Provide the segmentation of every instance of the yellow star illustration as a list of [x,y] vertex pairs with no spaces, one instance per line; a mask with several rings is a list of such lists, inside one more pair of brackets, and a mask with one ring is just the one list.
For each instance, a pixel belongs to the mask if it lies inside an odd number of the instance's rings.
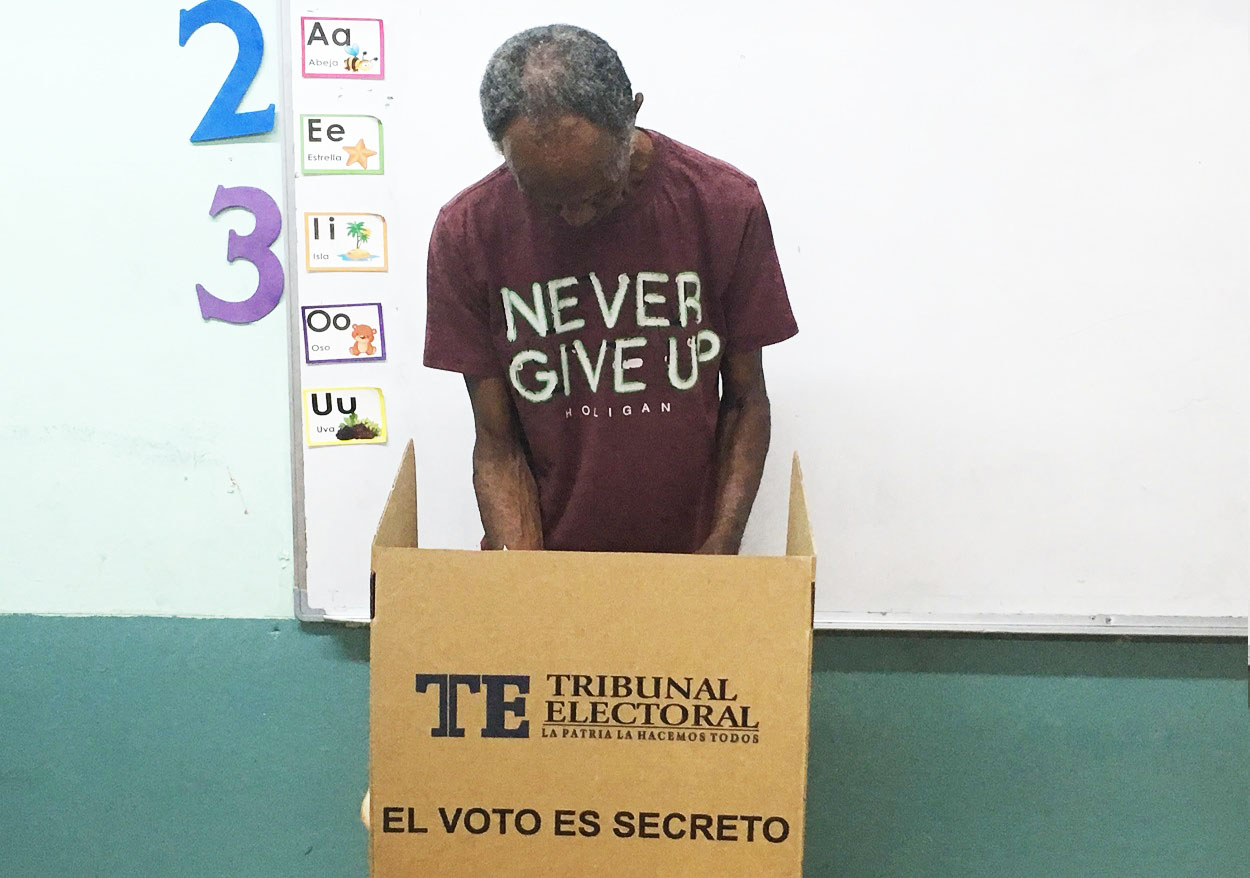
[[363,139],[360,139],[355,146],[345,147],[341,148],[348,153],[348,159],[346,165],[349,166],[354,163],[359,164],[362,169],[368,170],[367,162],[368,158],[378,154],[374,151],[370,150],[366,147]]

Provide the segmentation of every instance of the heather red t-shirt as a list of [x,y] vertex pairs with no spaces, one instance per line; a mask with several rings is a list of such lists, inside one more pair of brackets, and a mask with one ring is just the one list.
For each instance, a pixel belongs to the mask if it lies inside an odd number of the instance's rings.
[[710,532],[716,483],[715,439],[719,402],[718,369],[725,352],[749,352],[797,333],[775,250],[769,220],[755,182],[732,166],[649,130],[655,149],[647,174],[623,204],[596,224],[576,229],[531,207],[506,168],[499,168],[452,200],[438,215],[429,245],[425,365],[475,376],[502,376],[509,381],[539,492],[545,547],[558,550],[691,552],[699,547]]

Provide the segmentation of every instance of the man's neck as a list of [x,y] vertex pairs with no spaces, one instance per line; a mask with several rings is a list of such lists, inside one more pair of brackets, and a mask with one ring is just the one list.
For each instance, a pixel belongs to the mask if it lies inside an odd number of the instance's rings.
[[654,154],[654,141],[649,134],[641,129],[635,129],[631,146],[629,180],[628,189],[635,190],[644,178],[651,165]]

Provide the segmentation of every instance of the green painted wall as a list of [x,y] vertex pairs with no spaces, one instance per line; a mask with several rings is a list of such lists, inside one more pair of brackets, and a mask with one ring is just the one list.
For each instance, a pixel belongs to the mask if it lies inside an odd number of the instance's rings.
[[[1250,727],[1242,643],[821,635],[816,643],[807,862],[807,876],[1095,876],[1243,878],[1250,872]],[[0,876],[35,878],[364,876],[366,836],[354,817],[366,777],[368,632],[278,621],[0,616]]]

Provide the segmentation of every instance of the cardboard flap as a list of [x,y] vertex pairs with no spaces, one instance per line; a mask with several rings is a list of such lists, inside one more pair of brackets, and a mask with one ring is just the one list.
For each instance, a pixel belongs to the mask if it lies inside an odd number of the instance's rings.
[[786,554],[792,556],[810,556],[815,557],[816,553],[813,541],[803,484],[803,478],[799,458],[797,452],[793,455],[792,464],[786,548]]
[[415,453],[413,441],[409,440],[406,446],[372,542],[371,569],[376,571],[379,550],[392,547],[417,548],[417,510]]

